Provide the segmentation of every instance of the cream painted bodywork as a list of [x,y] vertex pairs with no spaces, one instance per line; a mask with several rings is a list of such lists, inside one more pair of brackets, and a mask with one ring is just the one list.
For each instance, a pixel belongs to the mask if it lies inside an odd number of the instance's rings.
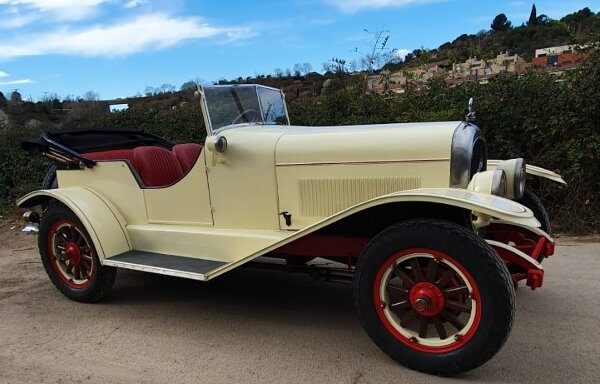
[[67,206],[80,220],[88,233],[95,247],[101,261],[109,257],[123,253],[133,249],[126,228],[126,222],[115,206],[111,203],[97,191],[83,187],[74,186],[69,188],[39,191],[33,192],[23,197],[16,203],[20,206],[28,206],[27,202],[34,198],[45,197],[55,199]]
[[[101,260],[110,266],[110,258],[130,250],[134,250],[225,262],[223,266],[201,277],[207,280],[344,218],[375,206],[404,202],[429,202],[460,207],[486,217],[530,227],[540,226],[531,211],[518,203],[496,196],[459,189],[449,188],[451,140],[459,122],[313,128],[305,127],[242,125],[219,132],[228,142],[227,150],[221,153],[205,148],[192,170],[173,186],[157,189],[143,189],[129,164],[124,161],[102,161],[92,168],[57,171],[59,189],[35,192],[19,200],[19,205],[27,206],[29,200],[41,197],[54,198],[64,203],[79,216],[101,252]],[[286,225],[282,212],[292,215],[291,225]]]
[[[566,181],[558,174],[549,170],[536,166],[526,164],[526,172],[531,175],[547,179],[558,183],[563,185],[567,185]],[[488,160],[487,165],[489,170],[494,170],[497,166],[502,160]]]
[[[276,150],[276,172],[279,191],[279,211],[292,214],[292,225],[288,227],[281,218],[281,228],[299,230],[345,209],[378,196],[405,190],[424,188],[448,187],[450,175],[450,154],[452,137],[459,123],[395,124],[389,125],[312,128],[308,127],[294,128],[292,132],[281,137]],[[361,148],[371,148],[367,152]]]

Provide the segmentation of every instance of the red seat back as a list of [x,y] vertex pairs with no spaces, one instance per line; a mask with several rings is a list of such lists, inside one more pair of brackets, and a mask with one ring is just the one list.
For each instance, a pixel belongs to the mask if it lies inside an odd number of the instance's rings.
[[193,167],[199,157],[203,147],[199,144],[193,143],[187,143],[185,144],[179,144],[174,146],[172,150],[179,163],[181,166],[184,173],[185,174]]
[[87,158],[91,160],[99,161],[122,160],[128,160],[133,163],[133,149],[116,149],[114,150],[110,150],[94,152],[86,153],[83,155]]
[[170,185],[182,178],[184,174],[181,166],[172,152],[162,147],[150,146],[138,147],[133,150],[133,164],[144,184],[148,187],[162,187]]

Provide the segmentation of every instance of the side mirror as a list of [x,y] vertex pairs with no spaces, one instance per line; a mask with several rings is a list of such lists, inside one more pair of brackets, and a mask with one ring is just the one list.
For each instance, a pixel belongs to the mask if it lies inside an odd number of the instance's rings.
[[212,152],[223,153],[226,151],[228,145],[227,140],[224,136],[211,136],[206,139],[206,148],[210,151]]

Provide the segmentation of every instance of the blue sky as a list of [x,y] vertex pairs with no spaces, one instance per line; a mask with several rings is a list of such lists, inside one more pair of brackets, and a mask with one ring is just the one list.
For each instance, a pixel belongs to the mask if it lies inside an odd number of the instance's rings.
[[[364,47],[369,37],[363,30],[387,29],[391,35],[390,47],[409,50],[422,47],[433,48],[464,33],[473,33],[488,28],[494,15],[504,12],[516,26],[529,17],[532,1],[433,0],[173,0],[0,0],[0,90],[6,94],[17,88],[27,98],[39,99],[46,92],[61,95],[82,95],[91,89],[105,99],[133,95],[149,86],[170,83],[178,87],[187,80],[199,78],[209,82],[224,78],[246,77],[259,73],[270,74],[276,68],[290,68],[296,63],[309,62],[315,70],[321,71],[323,62],[333,57],[358,58],[353,48]],[[538,13],[557,18],[587,6],[598,12],[600,1],[566,0],[535,1]]]

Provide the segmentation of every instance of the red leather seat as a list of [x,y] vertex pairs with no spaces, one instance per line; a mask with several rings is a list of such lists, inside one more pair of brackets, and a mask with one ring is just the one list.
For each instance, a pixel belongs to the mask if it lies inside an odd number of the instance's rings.
[[85,157],[91,160],[99,161],[108,160],[128,160],[133,163],[133,149],[117,149],[115,150],[111,150],[85,153]]
[[173,147],[172,151],[177,159],[183,170],[185,175],[194,165],[199,157],[203,147],[202,145],[194,143],[187,143],[185,144],[178,144]]
[[148,187],[164,187],[174,183],[183,177],[184,173],[180,164],[173,153],[165,148],[153,146],[146,146],[133,149],[133,164],[144,184]]

